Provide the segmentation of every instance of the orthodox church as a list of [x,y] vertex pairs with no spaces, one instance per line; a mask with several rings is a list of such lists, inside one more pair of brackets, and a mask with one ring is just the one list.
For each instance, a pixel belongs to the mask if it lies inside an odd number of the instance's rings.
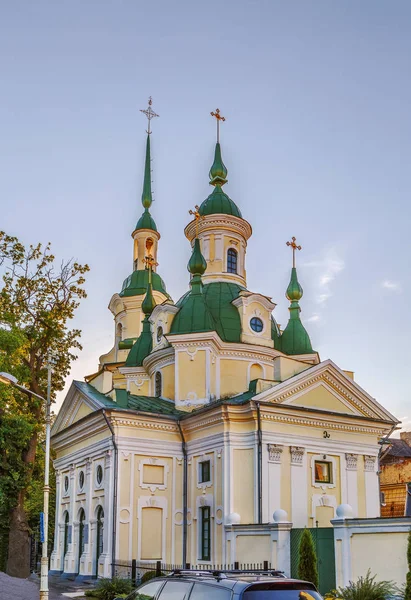
[[[160,560],[169,563],[205,565],[266,560],[287,570],[282,532],[293,527],[328,527],[341,503],[355,517],[376,517],[380,515],[378,468],[379,441],[391,433],[398,421],[355,382],[353,372],[342,370],[330,360],[321,361],[302,322],[300,304],[303,294],[294,259],[286,295],[289,302],[289,321],[282,332],[273,317],[275,305],[270,296],[247,288],[246,253],[252,229],[234,200],[226,193],[227,173],[218,136],[210,173],[211,194],[197,206],[184,232],[193,250],[187,267],[190,274],[189,289],[174,303],[157,271],[160,236],[152,213],[150,123],[155,115],[151,103],[145,112],[148,122],[142,201],[143,211],[132,232],[133,270],[108,305],[114,318],[112,350],[101,356],[97,372],[72,383],[52,429],[57,485],[55,541],[50,567],[54,572],[92,576],[110,576],[119,562]],[[216,111],[217,126],[225,119]],[[292,237],[293,256],[299,247]]]

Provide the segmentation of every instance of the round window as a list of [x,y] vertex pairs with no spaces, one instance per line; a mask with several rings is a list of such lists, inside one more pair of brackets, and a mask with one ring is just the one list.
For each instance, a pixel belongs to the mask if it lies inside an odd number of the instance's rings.
[[256,317],[253,317],[250,322],[250,326],[253,331],[257,332],[261,332],[263,329],[263,322],[260,318]]
[[66,475],[64,479],[64,488],[65,492],[67,492],[69,487],[69,477]]
[[97,483],[99,486],[102,482],[103,478],[103,470],[101,465],[98,465],[97,468],[96,475]]
[[157,342],[160,342],[163,336],[163,329],[160,325],[157,329]]
[[80,471],[79,476],[79,485],[80,491],[84,486],[84,479],[85,481],[84,471]]

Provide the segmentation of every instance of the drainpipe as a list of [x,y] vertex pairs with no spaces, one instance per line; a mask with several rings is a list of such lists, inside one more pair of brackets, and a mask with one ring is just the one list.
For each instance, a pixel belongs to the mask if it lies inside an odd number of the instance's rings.
[[188,471],[187,446],[186,443],[179,419],[177,422],[181,437],[182,441],[183,463],[183,546],[182,565],[185,569],[187,562],[187,516],[188,512],[187,507],[187,493],[188,483],[187,479]]
[[118,469],[118,449],[117,444],[115,440],[115,435],[114,430],[110,422],[107,417],[105,410],[103,410],[102,413],[108,427],[111,433],[112,437],[112,442],[114,453],[113,461],[114,471],[114,480],[113,503],[113,516],[112,514],[113,521],[112,544],[112,554],[111,567],[112,579],[115,575],[116,544],[116,534],[117,500]]
[[257,476],[258,498],[258,524],[262,524],[262,441],[261,418],[260,405],[257,401],[255,404],[257,411],[257,432],[258,454]]

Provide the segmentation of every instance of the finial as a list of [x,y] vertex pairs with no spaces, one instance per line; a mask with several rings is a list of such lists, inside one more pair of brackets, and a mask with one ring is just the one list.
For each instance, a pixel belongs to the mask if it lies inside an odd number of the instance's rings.
[[286,245],[292,248],[293,254],[293,268],[295,268],[295,251],[297,250],[301,250],[302,248],[301,246],[296,244],[296,238],[293,236],[291,240],[293,240],[291,242],[289,241],[286,242]]
[[144,258],[144,264],[146,265],[146,269],[148,269],[149,273],[149,283],[151,283],[151,278],[152,270],[154,266],[158,266],[158,264],[155,260],[153,256],[150,254]]
[[220,128],[219,130],[220,125],[220,121],[224,121],[223,122],[227,119],[221,115],[220,114],[220,109],[218,108],[217,107],[216,112],[211,112],[210,114],[211,116],[216,118],[217,124],[217,143],[219,143],[219,134]]
[[148,120],[148,128],[146,131],[149,136],[151,133],[151,120],[156,117],[159,117],[159,115],[153,111],[151,107],[152,105],[152,98],[150,95],[148,102],[148,108],[144,110],[140,108],[140,112],[141,112],[146,115],[146,116]]
[[201,216],[199,210],[199,206],[197,205],[195,205],[195,209],[194,211],[190,209],[189,212],[190,215],[194,216],[194,217],[196,221],[196,239],[198,236],[198,228],[200,219],[204,219],[204,216]]

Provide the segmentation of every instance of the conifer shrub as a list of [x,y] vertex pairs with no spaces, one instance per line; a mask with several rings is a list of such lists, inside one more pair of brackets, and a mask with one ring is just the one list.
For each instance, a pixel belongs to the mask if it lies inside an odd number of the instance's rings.
[[313,541],[310,531],[308,529],[304,529],[301,538],[299,548],[298,577],[299,579],[313,583],[318,589],[318,581],[317,558]]

